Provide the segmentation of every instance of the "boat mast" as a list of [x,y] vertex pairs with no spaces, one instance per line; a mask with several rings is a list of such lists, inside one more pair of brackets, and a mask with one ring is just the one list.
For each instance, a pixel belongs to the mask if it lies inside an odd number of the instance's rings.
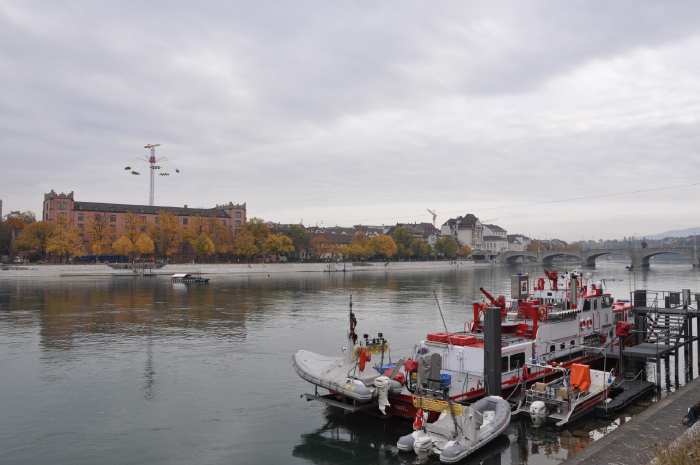
[[351,293],[349,303],[349,321],[348,344],[347,342],[348,347],[347,351],[348,355],[348,360],[352,360],[353,356],[354,346],[357,340],[357,334],[355,333],[355,329],[357,322],[356,318],[352,310],[353,304],[352,299],[352,295]]

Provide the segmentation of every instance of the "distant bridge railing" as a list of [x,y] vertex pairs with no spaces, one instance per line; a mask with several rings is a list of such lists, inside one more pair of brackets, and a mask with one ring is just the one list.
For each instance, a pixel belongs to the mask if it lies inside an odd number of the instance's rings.
[[625,248],[591,249],[576,251],[541,251],[537,252],[525,251],[507,251],[500,254],[497,259],[501,264],[513,264],[519,261],[530,261],[550,266],[556,258],[572,258],[579,261],[586,267],[595,267],[597,258],[608,255],[622,255],[630,259],[629,269],[648,268],[652,257],[664,254],[676,254],[689,259],[694,267],[700,267],[697,251],[691,247],[650,247],[648,248]]

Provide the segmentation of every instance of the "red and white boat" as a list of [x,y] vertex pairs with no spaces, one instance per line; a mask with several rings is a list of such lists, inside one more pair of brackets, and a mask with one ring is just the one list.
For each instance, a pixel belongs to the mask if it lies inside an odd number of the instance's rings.
[[[430,398],[468,403],[486,395],[485,385],[483,315],[487,307],[499,306],[501,317],[501,387],[505,394],[515,389],[558,375],[554,367],[568,366],[574,363],[585,363],[593,357],[584,347],[601,346],[614,335],[614,327],[618,321],[626,321],[631,308],[628,303],[616,303],[611,295],[603,290],[603,284],[584,279],[580,273],[566,273],[546,272],[546,277],[538,278],[532,287],[528,275],[513,276],[510,300],[502,296],[495,298],[482,289],[486,300],[472,304],[472,319],[466,322],[464,332],[432,332],[416,345],[410,357],[393,366],[362,364],[373,373],[372,379],[362,378],[362,382],[379,402],[382,411],[392,415],[413,418],[418,407],[426,408],[423,403]],[[358,399],[346,398],[342,392],[331,391],[331,405],[340,406],[346,400],[356,407]],[[358,375],[357,365],[360,360],[347,359],[347,352],[344,361],[356,367],[352,372]],[[353,341],[351,354],[363,354],[363,349],[356,348]],[[310,382],[310,377],[300,374],[299,363],[295,362],[295,367],[302,378]],[[308,356],[308,352],[299,351],[294,359],[301,359],[302,352]],[[336,380],[336,384],[347,385],[347,380]],[[318,387],[332,383],[313,383]],[[313,399],[322,400],[322,396],[315,394]]]

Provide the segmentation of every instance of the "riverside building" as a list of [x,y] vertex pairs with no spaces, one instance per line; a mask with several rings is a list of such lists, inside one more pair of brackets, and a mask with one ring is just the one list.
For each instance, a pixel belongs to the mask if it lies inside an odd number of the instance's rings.
[[123,204],[94,202],[74,201],[74,192],[64,193],[57,193],[52,190],[44,195],[42,217],[43,221],[56,223],[61,219],[77,227],[84,239],[88,222],[92,220],[99,220],[106,224],[114,240],[126,232],[128,215],[133,215],[143,231],[149,226],[157,225],[159,213],[163,212],[174,215],[183,227],[187,227],[195,218],[214,219],[231,230],[234,234],[247,222],[246,203],[238,204],[230,203],[216,206],[212,208],[190,208],[186,205],[182,207]]

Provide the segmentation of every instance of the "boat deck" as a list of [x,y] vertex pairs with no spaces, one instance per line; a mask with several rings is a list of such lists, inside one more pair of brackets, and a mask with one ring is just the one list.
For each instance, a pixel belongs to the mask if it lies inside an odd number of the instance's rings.
[[625,380],[618,386],[623,390],[614,396],[612,400],[605,405],[596,406],[596,412],[603,415],[621,410],[631,404],[638,399],[654,392],[656,388],[655,384],[651,382],[637,379],[638,380]]

